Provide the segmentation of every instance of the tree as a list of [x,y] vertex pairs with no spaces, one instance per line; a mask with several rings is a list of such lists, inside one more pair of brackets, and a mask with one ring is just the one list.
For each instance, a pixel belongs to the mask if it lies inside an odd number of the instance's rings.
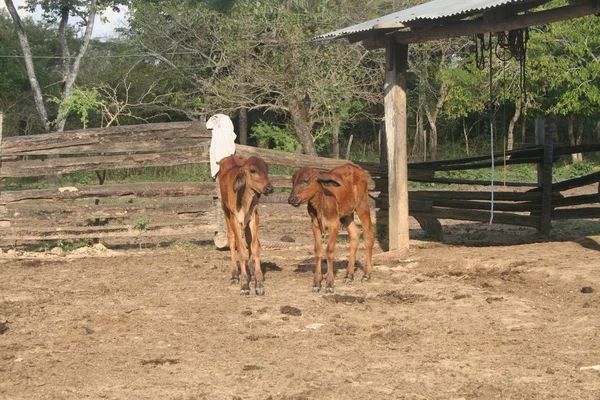
[[[568,130],[570,145],[581,144],[583,140],[583,123],[585,119],[598,120],[600,113],[600,23],[595,16],[586,16],[575,21],[558,22],[550,25],[537,28],[532,31],[530,59],[536,71],[533,84],[537,100],[548,114],[556,114],[566,116],[569,124]],[[574,135],[574,126],[579,118],[578,135]],[[582,160],[581,155],[574,154],[573,162]]]
[[[380,88],[382,72],[378,62],[373,62],[371,53],[359,46],[349,46],[345,43],[314,44],[310,39],[325,30],[341,24],[339,15],[346,15],[347,6],[326,0],[288,2],[239,0],[232,7],[228,15],[199,6],[189,9],[185,0],[166,4],[137,4],[131,24],[130,36],[156,63],[175,84],[171,86],[182,110],[192,117],[199,112],[219,111],[234,113],[239,110],[258,111],[284,115],[290,119],[306,154],[316,154],[318,134],[335,135],[345,121],[350,121],[356,113],[365,113],[365,105],[381,100]],[[357,107],[357,99],[364,104]],[[320,129],[330,124],[329,129]]]
[[[38,6],[42,7],[44,20],[52,24],[58,23],[57,30],[57,40],[60,51],[62,90],[56,121],[50,120],[33,61],[33,55],[24,24],[16,10],[12,0],[5,0],[9,13],[13,21],[16,32],[19,39],[19,43],[25,62],[27,73],[31,87],[37,112],[41,122],[45,130],[50,130],[50,125],[54,123],[56,131],[60,132],[64,130],[67,117],[63,103],[71,96],[83,58],[88,48],[92,34],[96,15],[110,5],[115,9],[121,2],[117,1],[87,0],[65,0],[61,1],[51,0],[29,0],[25,8],[32,13]],[[80,18],[79,26],[85,28],[81,39],[77,41],[78,48],[74,56],[71,56],[70,30],[74,28],[69,24],[72,17]]]

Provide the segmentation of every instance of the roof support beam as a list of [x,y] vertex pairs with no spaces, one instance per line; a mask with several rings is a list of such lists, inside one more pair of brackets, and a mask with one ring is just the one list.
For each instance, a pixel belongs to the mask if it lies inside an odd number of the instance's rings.
[[[415,29],[409,32],[397,32],[391,35],[396,43],[401,44],[417,43],[433,40],[464,36],[470,36],[475,34],[505,31],[524,28],[531,26],[546,24],[585,16],[593,14],[600,13],[600,0],[581,0],[572,5],[520,15],[515,15],[504,19],[492,21],[486,21],[483,19],[461,21],[442,26],[419,29]],[[383,41],[379,41],[378,44],[383,46]]]
[[388,173],[389,211],[389,251],[403,251],[409,249],[409,213],[408,190],[407,143],[407,91],[406,74],[408,63],[408,45],[398,45],[389,40],[386,49],[386,67],[384,91],[385,133],[387,148]]

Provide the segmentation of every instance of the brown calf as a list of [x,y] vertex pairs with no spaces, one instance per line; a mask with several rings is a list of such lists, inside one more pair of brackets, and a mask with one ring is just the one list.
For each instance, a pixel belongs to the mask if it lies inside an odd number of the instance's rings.
[[357,247],[358,248],[360,232],[354,221],[354,213],[357,212],[363,226],[364,239],[367,252],[366,263],[363,280],[370,280],[372,268],[372,253],[374,242],[374,231],[370,216],[370,212],[367,188],[367,175],[365,171],[353,164],[349,163],[325,173],[320,173],[310,168],[301,168],[292,176],[293,188],[288,200],[290,204],[296,207],[304,203],[308,203],[308,212],[312,220],[312,228],[315,244],[315,271],[313,281],[313,292],[320,292],[322,276],[321,270],[322,234],[329,233],[328,243],[326,248],[327,266],[326,281],[327,285],[326,292],[332,294],[334,282],[333,267],[335,255],[335,246],[339,230],[342,225],[346,227],[349,235],[350,247],[350,255],[344,283],[347,284],[353,281]]
[[[264,281],[260,261],[260,251],[261,247],[258,236],[259,220],[257,209],[259,199],[261,194],[268,194],[273,192],[273,187],[269,181],[267,164],[260,158],[231,155],[222,159],[219,163],[220,167],[217,177],[220,185],[222,206],[227,224],[227,234],[231,255],[231,284],[239,283],[239,275],[238,262],[241,270],[241,294],[250,295],[247,261],[254,266],[255,289],[257,295],[264,295]],[[243,231],[245,235],[245,244],[242,235]]]

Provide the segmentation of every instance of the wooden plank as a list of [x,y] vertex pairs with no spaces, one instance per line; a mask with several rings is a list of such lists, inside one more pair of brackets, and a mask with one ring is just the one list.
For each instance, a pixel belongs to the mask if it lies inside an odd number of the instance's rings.
[[491,22],[487,21],[482,18],[470,20],[463,20],[450,23],[437,27],[432,27],[424,31],[412,32],[397,32],[391,35],[396,43],[402,44],[419,43],[434,40],[465,36],[471,36],[475,34],[515,30],[531,26],[540,25],[577,18],[598,13],[600,13],[600,3],[595,0],[581,0],[565,6],[552,9],[522,14],[523,15],[512,15],[505,19]]
[[[15,154],[19,156],[44,155],[81,155],[125,153],[146,152],[160,152],[184,149],[200,148],[204,149],[210,144],[210,138],[198,138],[194,139],[151,140],[149,139],[132,142],[109,142],[101,141],[100,143],[76,145],[72,143],[69,147],[61,147],[37,150],[28,150],[24,149]],[[8,155],[1,158],[8,160],[14,159],[15,155]]]
[[71,173],[75,172],[133,168],[174,166],[183,165],[207,163],[209,159],[208,151],[202,152],[178,152],[146,154],[120,155],[103,156],[56,158],[52,158],[44,160],[27,160],[3,162],[0,172],[0,177],[23,177],[42,176]]
[[161,139],[210,138],[212,133],[207,130],[205,124],[197,121],[187,121],[185,122],[175,122],[120,126],[67,131],[60,133],[54,133],[25,136],[21,136],[6,138],[2,155],[14,155],[29,151],[54,149],[96,144],[104,142],[120,142],[145,141]]
[[600,218],[600,207],[587,207],[583,208],[561,209],[554,209],[552,213],[552,218],[556,220],[569,219],[595,219]]
[[8,204],[17,202],[28,201],[48,201],[105,198],[133,198],[137,197],[142,198],[165,197],[198,196],[212,196],[216,194],[217,186],[214,182],[182,182],[180,183],[147,183],[125,184],[101,185],[32,190],[10,191],[4,191],[0,192],[0,203]]
[[[425,213],[415,213],[415,215],[423,216],[427,216],[445,219],[462,220],[486,222],[490,222],[490,213],[486,211],[472,210],[464,210],[445,208],[434,207],[431,212]],[[493,224],[504,224],[520,226],[538,227],[540,218],[535,216],[504,213],[494,213]]]

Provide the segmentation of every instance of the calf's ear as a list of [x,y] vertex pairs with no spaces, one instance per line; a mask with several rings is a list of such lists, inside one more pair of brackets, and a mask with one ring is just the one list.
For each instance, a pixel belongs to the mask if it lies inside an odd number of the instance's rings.
[[245,184],[245,174],[243,170],[240,170],[237,174],[234,181],[233,186],[233,191],[236,193],[244,188]]
[[341,186],[340,184],[329,176],[327,175],[321,175],[317,177],[317,182],[325,186],[333,186],[337,187]]

